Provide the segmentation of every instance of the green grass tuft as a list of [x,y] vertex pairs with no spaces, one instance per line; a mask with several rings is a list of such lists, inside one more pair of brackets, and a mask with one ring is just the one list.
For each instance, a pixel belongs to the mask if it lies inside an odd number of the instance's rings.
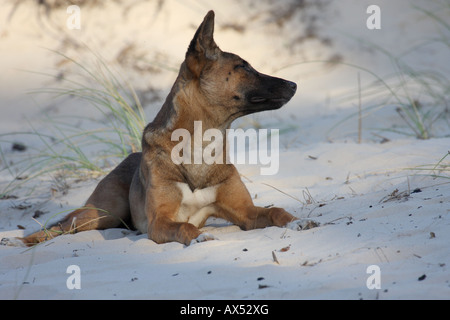
[[[10,165],[1,149],[0,156],[4,166],[1,171],[8,171],[12,179],[0,192],[2,197],[28,184],[30,189],[29,193],[33,192],[30,182],[38,178],[61,176],[77,178],[78,179],[106,174],[104,168],[112,165],[111,159],[124,159],[129,153],[141,150],[141,137],[146,124],[144,111],[137,95],[129,83],[119,78],[106,64],[100,56],[93,53],[96,62],[94,68],[89,68],[77,61],[59,52],[51,51],[73,64],[79,72],[81,80],[62,79],[64,87],[49,88],[33,91],[32,94],[49,93],[55,98],[64,97],[76,97],[90,105],[100,112],[102,119],[94,120],[88,117],[73,117],[59,118],[46,116],[45,121],[46,133],[40,132],[29,123],[30,130],[25,132],[17,132],[0,135],[0,142],[12,143],[14,136],[30,136],[44,147],[37,147],[29,146],[25,156]],[[88,130],[78,127],[75,123],[80,120],[87,122],[94,122],[95,129]],[[56,79],[54,75],[42,74]]]

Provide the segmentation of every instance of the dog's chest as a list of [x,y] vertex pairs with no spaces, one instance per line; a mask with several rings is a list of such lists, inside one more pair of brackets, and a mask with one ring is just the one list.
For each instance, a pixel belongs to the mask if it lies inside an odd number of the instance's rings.
[[218,186],[213,186],[202,189],[197,189],[192,191],[186,183],[177,183],[177,186],[180,190],[182,194],[182,198],[178,212],[176,217],[176,221],[181,222],[188,222],[198,227],[210,216],[215,213],[214,203],[216,199],[217,190]]

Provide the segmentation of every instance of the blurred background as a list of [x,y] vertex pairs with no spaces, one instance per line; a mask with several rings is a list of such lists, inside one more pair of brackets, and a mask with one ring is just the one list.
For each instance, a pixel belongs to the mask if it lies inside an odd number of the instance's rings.
[[[0,19],[0,85],[1,131],[13,130],[24,114],[32,118],[45,108],[50,112],[63,112],[61,102],[50,101],[43,95],[25,95],[28,91],[57,85],[77,69],[66,58],[51,51],[56,51],[88,67],[97,61],[94,53],[101,56],[104,62],[119,72],[136,90],[151,119],[174,80],[192,36],[208,10],[213,9],[216,13],[215,39],[222,50],[235,53],[247,60],[259,71],[285,77],[298,83],[299,89],[295,100],[284,111],[299,116],[320,111],[327,114],[327,108],[348,107],[356,101],[342,103],[334,99],[357,89],[357,75],[360,71],[363,85],[375,80],[369,73],[340,64],[349,63],[368,69],[381,77],[389,76],[394,72],[392,62],[381,50],[385,50],[393,56],[402,55],[404,60],[413,66],[448,72],[450,58],[448,43],[432,41],[446,33],[447,39],[449,31],[439,19],[446,21],[450,15],[448,1],[440,0],[389,1],[329,0],[237,0],[217,1],[195,0],[115,0],[111,1],[81,0],[3,0]],[[381,10],[381,30],[369,30],[365,24],[370,15],[366,11],[370,4],[377,4]],[[66,10],[72,3],[80,7],[80,29],[68,29],[67,22],[71,16]],[[86,114],[84,107],[69,105],[74,109],[80,109],[81,114]],[[32,72],[45,73],[52,77]],[[416,47],[414,53],[407,52]]]

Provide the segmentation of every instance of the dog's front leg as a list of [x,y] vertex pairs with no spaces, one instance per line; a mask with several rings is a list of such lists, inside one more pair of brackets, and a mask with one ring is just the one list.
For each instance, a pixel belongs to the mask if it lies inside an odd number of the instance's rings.
[[248,191],[236,171],[220,187],[218,190],[216,205],[218,214],[217,215],[237,225],[244,230],[248,230],[258,228],[264,228],[270,226],[286,227],[297,230],[313,228],[319,225],[311,220],[297,218],[282,208],[275,207],[267,208],[255,206]]
[[288,227],[292,228],[293,224],[299,220],[282,208],[275,207],[267,208],[255,206],[253,204],[245,206],[238,206],[240,207],[233,206],[233,203],[222,203],[217,205],[220,207],[219,216],[237,225],[244,230],[248,230],[260,228],[264,228],[269,226]]
[[201,233],[199,229],[193,225],[189,223],[185,222],[176,222],[168,219],[162,215],[155,219],[149,224],[148,231],[148,237],[152,240],[159,244],[161,243],[165,243],[174,241],[182,243],[188,246],[191,242],[199,237]]
[[207,234],[202,234],[197,227],[190,223],[180,220],[178,214],[182,200],[182,195],[177,187],[169,184],[162,184],[147,191],[146,212],[148,219],[148,226],[147,228],[148,238],[159,244],[176,241],[188,246],[192,243],[206,241],[214,238]]

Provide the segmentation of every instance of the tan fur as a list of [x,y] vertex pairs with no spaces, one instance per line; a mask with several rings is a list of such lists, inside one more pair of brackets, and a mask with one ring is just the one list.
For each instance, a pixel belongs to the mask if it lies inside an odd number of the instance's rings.
[[76,210],[59,223],[44,231],[40,231],[21,239],[28,245],[41,242],[61,234],[93,229],[102,229],[116,227],[130,218],[134,227],[147,234],[150,239],[158,243],[176,241],[188,245],[201,234],[200,229],[210,215],[228,220],[245,230],[270,226],[284,226],[297,218],[280,208],[264,208],[255,206],[234,165],[230,164],[174,164],[171,159],[171,151],[178,142],[170,140],[173,130],[184,128],[193,135],[194,121],[202,121],[202,129],[216,128],[224,133],[235,119],[250,113],[280,108],[294,95],[296,87],[292,82],[260,74],[237,55],[221,51],[213,40],[214,22],[214,13],[210,11],[195,34],[171,91],[156,118],[143,130],[142,153],[133,153],[100,182],[83,209]]

